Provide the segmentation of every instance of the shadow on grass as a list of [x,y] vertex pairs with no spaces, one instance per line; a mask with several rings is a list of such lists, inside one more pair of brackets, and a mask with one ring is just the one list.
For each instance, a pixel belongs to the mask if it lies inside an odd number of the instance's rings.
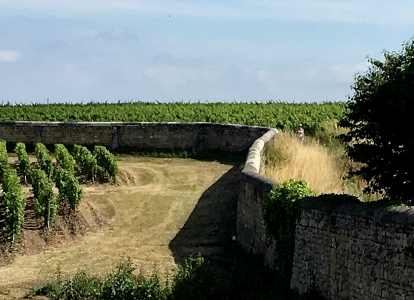
[[212,279],[209,283],[213,289],[214,299],[286,299],[278,286],[275,272],[264,267],[263,260],[244,252],[232,238],[236,231],[237,193],[239,186],[240,171],[239,167],[233,167],[205,190],[185,224],[169,244],[170,249],[177,264],[183,264],[189,256],[201,254],[207,267],[206,272],[211,272]]
[[[168,245],[177,264],[183,264],[189,256],[200,254],[204,259],[207,268],[204,272],[212,272],[206,284],[213,288],[210,295],[215,295],[210,299],[230,299],[234,300],[243,299],[292,299],[296,300],[311,299],[324,299],[315,294],[310,294],[302,296],[298,295],[287,287],[284,281],[280,279],[276,271],[264,266],[264,260],[259,256],[250,254],[240,248],[237,242],[231,239],[236,233],[237,210],[237,203],[240,175],[240,168],[235,166],[225,173],[202,194],[197,204],[184,225]],[[195,277],[193,281],[197,282],[202,279]]]
[[195,151],[191,150],[175,149],[136,149],[129,147],[122,147],[111,151],[116,154],[125,154],[141,156],[147,157],[166,158],[187,158],[194,159],[202,161],[216,161],[225,164],[233,165],[234,166],[243,164],[247,154],[247,151],[234,152],[228,151],[223,151],[218,149],[214,150],[199,150]]
[[207,263],[212,265],[222,267],[228,264],[231,259],[231,250],[236,242],[232,241],[232,236],[235,235],[236,225],[237,196],[239,168],[235,166],[225,173],[214,183],[204,191],[194,209],[185,224],[169,244],[169,247],[172,252],[177,264],[183,263],[188,256],[201,253]]

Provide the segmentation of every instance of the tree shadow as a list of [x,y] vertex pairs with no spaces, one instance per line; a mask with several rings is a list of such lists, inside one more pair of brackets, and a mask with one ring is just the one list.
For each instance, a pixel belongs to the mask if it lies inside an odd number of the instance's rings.
[[240,171],[240,167],[234,166],[203,192],[194,209],[185,224],[171,241],[169,247],[173,254],[176,263],[181,264],[191,255],[195,255],[200,253],[204,260],[212,266],[216,266],[222,268],[228,266],[232,263],[232,250],[237,242],[231,240],[235,234],[236,230],[237,199],[238,181]]

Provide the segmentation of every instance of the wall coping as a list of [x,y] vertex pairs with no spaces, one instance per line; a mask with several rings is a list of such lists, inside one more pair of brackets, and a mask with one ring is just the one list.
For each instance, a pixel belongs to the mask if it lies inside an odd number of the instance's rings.
[[358,198],[348,195],[344,195],[342,202],[333,203],[329,201],[324,201],[317,198],[311,197],[303,199],[300,204],[301,209],[308,210],[316,210],[359,217],[370,219],[382,224],[389,222],[405,225],[414,226],[414,210],[412,207],[400,206],[395,206],[388,208],[378,208],[370,206],[370,202],[361,202]]
[[248,152],[243,169],[241,172],[242,178],[247,182],[254,185],[267,192],[272,190],[273,186],[279,184],[272,179],[259,174],[262,154],[265,144],[269,142],[275,138],[278,132],[277,129],[272,128],[271,130],[269,127],[269,131],[255,141],[249,149]]
[[199,122],[138,122],[140,121],[134,122],[74,122],[52,121],[0,121],[0,124],[21,125],[36,125],[43,126],[72,124],[87,125],[91,126],[108,125],[126,126],[131,125],[184,125],[182,126],[191,125],[195,125],[218,126],[231,127],[248,128],[265,129],[269,129],[268,127],[248,125],[232,124],[219,123]]

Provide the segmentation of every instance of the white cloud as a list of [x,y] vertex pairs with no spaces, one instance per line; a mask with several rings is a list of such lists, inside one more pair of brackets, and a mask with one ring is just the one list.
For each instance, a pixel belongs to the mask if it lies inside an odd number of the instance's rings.
[[245,0],[236,5],[231,5],[221,2],[196,3],[182,0],[159,0],[151,1],[135,0],[76,0],[66,1],[44,0],[0,0],[0,9],[5,8],[21,10],[33,10],[47,14],[74,17],[84,14],[110,13],[118,11],[131,12],[139,12],[162,15],[219,18],[243,18],[306,21],[333,21],[368,24],[414,24],[414,3],[407,1],[400,1],[370,0],[365,1],[345,0],[277,0]]
[[18,60],[19,56],[20,58],[20,54],[18,51],[10,50],[0,50],[0,62],[12,62]]
[[364,73],[368,70],[369,64],[370,66],[369,62],[358,62],[360,63],[333,65],[331,68],[331,70],[337,79],[343,82],[348,82],[352,80],[356,74],[360,73]]

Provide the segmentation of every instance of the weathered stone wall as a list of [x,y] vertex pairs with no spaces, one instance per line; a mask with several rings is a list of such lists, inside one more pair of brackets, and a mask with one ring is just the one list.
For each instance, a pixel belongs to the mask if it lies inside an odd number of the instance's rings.
[[90,145],[104,145],[113,149],[124,146],[139,149],[166,149],[205,150],[246,151],[255,140],[267,132],[269,128],[262,127],[220,124],[204,123],[179,123],[175,122],[157,123],[122,123],[96,122],[92,123],[38,122],[0,122],[0,138],[7,141],[14,142],[54,144],[56,143]]
[[276,182],[262,175],[263,167],[263,155],[265,144],[273,145],[277,134],[277,130],[273,129],[255,141],[253,145],[250,147],[244,167],[241,173],[240,187],[238,193],[237,222],[237,239],[242,248],[248,251],[262,256],[266,265],[274,266],[277,255],[276,243],[270,242],[266,236],[266,232],[264,220],[262,214],[262,207],[268,198],[268,192],[272,189]]
[[294,263],[291,287],[304,294],[312,285],[328,299],[414,299],[414,209],[401,207],[389,210],[375,209],[357,201],[343,204],[331,211],[327,203],[318,203],[316,208],[313,199],[306,199],[301,204],[302,210],[297,224]]

